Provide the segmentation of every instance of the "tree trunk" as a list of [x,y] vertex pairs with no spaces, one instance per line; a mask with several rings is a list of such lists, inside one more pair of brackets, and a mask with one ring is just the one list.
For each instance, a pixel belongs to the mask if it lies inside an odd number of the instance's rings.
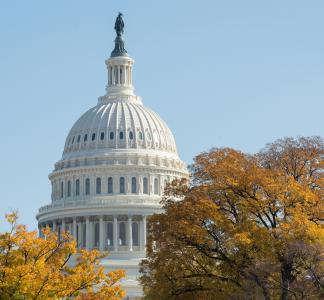
[[263,294],[265,300],[271,300],[269,292],[269,288],[267,282],[266,284],[262,284],[261,288],[262,286],[262,290]]
[[281,279],[282,283],[281,290],[281,300],[287,300],[288,298],[290,285],[291,279],[292,266],[292,262],[288,261],[285,258],[282,262],[281,267]]

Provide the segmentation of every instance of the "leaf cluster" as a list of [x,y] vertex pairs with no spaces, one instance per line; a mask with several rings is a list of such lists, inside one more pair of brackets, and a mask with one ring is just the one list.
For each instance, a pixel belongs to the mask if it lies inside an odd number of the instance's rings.
[[164,204],[164,213],[151,216],[149,223],[149,240],[147,249],[148,257],[141,265],[141,281],[144,286],[146,299],[320,299],[324,296],[324,267],[323,263],[324,251],[324,234],[323,159],[324,151],[323,140],[318,137],[292,139],[288,138],[280,140],[268,145],[257,155],[250,155],[228,148],[215,149],[197,156],[191,168],[192,172],[190,187],[183,181],[173,182],[166,190]]
[[69,233],[62,233],[58,239],[57,233],[53,232],[48,228],[43,229],[44,238],[39,238],[36,231],[28,231],[25,226],[17,224],[17,213],[13,212],[5,216],[11,225],[11,231],[0,234],[0,299],[73,299],[103,299],[116,300],[120,299],[124,296],[124,292],[119,285],[119,281],[125,276],[124,271],[118,270],[105,274],[103,267],[99,265],[100,259],[107,255],[96,250],[89,251],[85,250],[77,250],[76,243],[72,238]]

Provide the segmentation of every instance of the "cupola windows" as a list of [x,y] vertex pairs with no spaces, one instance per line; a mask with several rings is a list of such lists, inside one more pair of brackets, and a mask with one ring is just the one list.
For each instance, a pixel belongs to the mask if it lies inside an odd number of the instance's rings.
[[92,135],[92,141],[94,141],[96,137],[96,134],[94,132]]
[[79,136],[78,134],[77,142],[79,143],[81,138],[80,134]]
[[101,140],[104,140],[104,136],[105,136],[104,132],[101,132],[100,137]]
[[119,85],[131,85],[132,83],[132,78],[131,73],[132,69],[130,66],[124,65],[110,65],[108,68],[108,83],[110,86]]
[[133,132],[131,130],[129,133],[129,139],[132,140],[133,140]]
[[114,132],[110,132],[110,136],[109,134],[110,140],[112,140],[114,139]]
[[138,134],[139,140],[143,140],[143,133],[142,132],[138,132]]
[[84,142],[86,142],[88,137],[88,135],[86,133],[84,136]]
[[121,140],[125,139],[124,138],[124,132],[121,131],[119,134],[120,141]]

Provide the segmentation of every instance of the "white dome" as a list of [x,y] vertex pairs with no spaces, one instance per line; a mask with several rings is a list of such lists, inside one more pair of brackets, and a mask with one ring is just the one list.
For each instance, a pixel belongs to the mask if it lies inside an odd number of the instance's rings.
[[106,63],[108,73],[106,94],[99,98],[98,104],[83,114],[72,127],[66,139],[62,157],[55,165],[54,169],[49,176],[52,186],[51,203],[40,208],[37,217],[40,228],[49,227],[60,235],[62,231],[71,232],[79,248],[106,250],[110,252],[109,263],[105,260],[100,261],[108,273],[110,266],[127,270],[127,280],[122,283],[128,296],[142,296],[142,291],[137,279],[139,261],[145,257],[147,228],[146,217],[162,211],[161,200],[165,188],[173,179],[189,178],[185,163],[179,158],[174,138],[169,128],[157,114],[143,105],[141,98],[135,95],[132,77],[133,60],[127,54],[122,36],[123,28],[122,14],[118,14],[115,26],[116,31],[115,48]]
[[164,121],[154,112],[148,108],[142,105],[141,101],[137,99],[132,101],[111,100],[99,101],[98,105],[90,109],[81,116],[73,126],[68,135],[66,141],[63,155],[63,159],[69,159],[86,155],[90,152],[99,154],[107,154],[118,149],[126,149],[130,150],[143,149],[164,152],[171,154],[178,155],[174,138],[170,130]]

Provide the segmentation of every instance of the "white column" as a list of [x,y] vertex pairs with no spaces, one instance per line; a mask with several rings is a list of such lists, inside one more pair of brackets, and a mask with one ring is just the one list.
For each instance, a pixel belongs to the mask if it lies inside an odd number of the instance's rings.
[[126,75],[127,75],[126,72],[126,67],[124,64],[123,69],[123,83],[125,86],[127,82]]
[[53,224],[52,231],[55,232],[56,232],[56,220],[53,220],[52,223]]
[[127,238],[128,236],[128,241],[127,245],[128,247],[128,251],[133,251],[133,247],[132,232],[132,218],[130,215],[128,218],[128,233]]
[[116,84],[115,83],[115,76],[114,72],[115,74],[114,66],[110,67],[113,69],[111,69],[112,73],[112,85]]
[[117,69],[117,83],[119,86],[120,82],[120,67],[118,64]]
[[77,228],[76,217],[74,217],[73,220],[72,227],[73,225],[72,231],[73,237],[77,242]]
[[118,251],[118,225],[117,216],[114,216],[113,229],[113,243],[114,251]]
[[77,246],[80,247],[82,246],[83,242],[83,227],[82,229],[83,225],[82,227],[83,223],[82,222],[78,222],[80,223],[77,223],[78,232],[77,241]]
[[99,221],[99,249],[100,251],[104,251],[104,227],[103,216],[100,216]]
[[90,223],[89,216],[88,216],[84,219],[86,219],[86,249],[89,250],[90,250]]
[[146,217],[147,216],[143,215],[143,221],[142,219],[143,225],[143,239],[144,251],[146,248],[146,237],[147,239],[146,234],[147,230],[146,225]]
[[64,232],[65,232],[66,228],[66,226],[64,218],[62,220],[61,233]]

